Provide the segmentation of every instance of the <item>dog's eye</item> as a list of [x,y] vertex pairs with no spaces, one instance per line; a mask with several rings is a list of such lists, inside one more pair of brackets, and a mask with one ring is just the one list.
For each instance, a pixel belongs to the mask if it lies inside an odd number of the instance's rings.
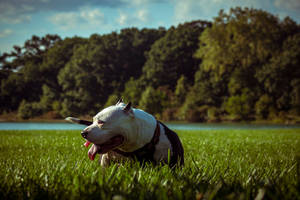
[[98,123],[97,123],[100,128],[104,125],[104,121],[100,120],[98,120]]

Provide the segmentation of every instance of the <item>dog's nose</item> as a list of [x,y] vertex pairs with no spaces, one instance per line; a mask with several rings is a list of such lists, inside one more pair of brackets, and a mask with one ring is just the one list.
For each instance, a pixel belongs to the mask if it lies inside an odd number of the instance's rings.
[[82,131],[81,133],[82,137],[86,139],[88,134],[88,132],[86,131]]

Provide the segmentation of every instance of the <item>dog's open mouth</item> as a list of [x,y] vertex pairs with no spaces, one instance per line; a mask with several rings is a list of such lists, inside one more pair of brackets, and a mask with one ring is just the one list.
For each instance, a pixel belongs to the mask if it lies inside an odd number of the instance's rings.
[[[91,148],[89,149],[88,154],[90,160],[94,160],[97,153],[102,154],[106,153],[111,150],[119,146],[123,143],[124,139],[124,137],[120,135],[118,135],[111,138],[111,139],[106,142],[102,144],[93,144]],[[91,142],[87,140],[84,145],[86,147],[88,147],[91,143]]]

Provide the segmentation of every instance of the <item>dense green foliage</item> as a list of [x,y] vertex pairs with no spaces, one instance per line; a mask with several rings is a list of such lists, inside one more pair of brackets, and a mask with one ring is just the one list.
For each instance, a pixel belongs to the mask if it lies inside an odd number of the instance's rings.
[[173,171],[166,166],[162,167],[146,166],[142,168],[137,163],[133,164],[113,165],[105,169],[101,168],[98,163],[88,160],[87,149],[83,147],[84,140],[80,137],[78,131],[0,131],[0,199],[7,199],[256,199],[300,199],[300,129],[283,129],[281,130],[228,130],[206,131],[178,131],[185,150],[185,166],[181,169]]
[[48,112],[53,112],[58,116],[64,117],[68,115],[93,115],[105,105],[110,105],[116,97],[122,96],[126,101],[132,101],[134,106],[143,108],[160,118],[169,120],[205,121],[266,119],[271,120],[280,118],[285,122],[300,116],[300,26],[290,18],[281,19],[262,10],[243,8],[233,8],[228,13],[220,12],[213,22],[199,21],[188,22],[168,29],[161,28],[155,29],[142,29],[130,28],[104,35],[95,34],[86,39],[77,37],[61,39],[55,35],[47,35],[41,38],[34,36],[21,47],[15,46],[13,52],[0,55],[0,78],[1,82],[0,113],[18,111],[20,118],[28,118]]

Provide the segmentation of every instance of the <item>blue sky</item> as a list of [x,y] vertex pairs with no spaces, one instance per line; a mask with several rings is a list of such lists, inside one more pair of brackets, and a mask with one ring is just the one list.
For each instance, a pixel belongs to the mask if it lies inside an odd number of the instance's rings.
[[300,0],[0,0],[0,53],[8,52],[12,49],[13,45],[23,45],[26,40],[31,38],[32,35],[43,36],[47,34],[57,34],[63,38],[66,37],[78,36],[87,37],[94,33],[104,34],[119,30],[126,27],[151,28],[156,28],[162,26],[167,28],[173,25],[177,25],[184,22],[198,19],[207,20],[211,20],[218,15],[218,10],[223,9],[226,11],[231,7],[241,6],[262,9],[280,17],[290,16],[295,21],[300,22]]

